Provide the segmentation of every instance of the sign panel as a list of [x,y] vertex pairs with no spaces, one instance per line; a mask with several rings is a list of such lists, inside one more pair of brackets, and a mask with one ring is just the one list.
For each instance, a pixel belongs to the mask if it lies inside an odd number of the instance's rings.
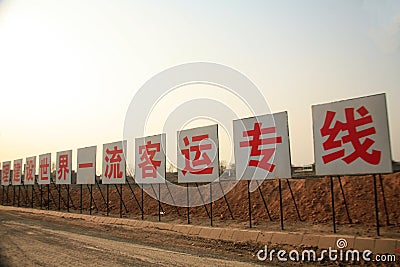
[[95,184],[96,168],[96,156],[97,148],[96,146],[92,146],[90,147],[82,148],[78,149],[77,156],[77,184]]
[[218,148],[219,150],[218,133],[218,125],[212,125],[210,126],[202,127],[185,130],[178,132],[178,150],[177,154],[178,176],[178,183],[184,183],[208,182],[219,181],[219,155]]
[[314,141],[314,152],[317,175],[340,175],[361,174],[388,173],[392,172],[392,163],[389,137],[387,113],[386,100],[385,93],[325,104],[316,105],[312,106],[313,127]]
[[236,170],[236,179],[249,180],[260,180],[276,178],[291,178],[291,167],[287,112],[279,112],[281,113],[270,114],[233,121],[234,145],[234,150]]
[[13,165],[13,170],[12,185],[21,185],[22,183],[22,159],[17,159],[19,160],[14,160]]
[[50,184],[51,174],[51,153],[46,153],[48,154],[43,154],[39,156],[39,174],[37,182],[39,184]]
[[36,165],[36,156],[32,156],[34,157],[30,157],[26,158],[25,172],[24,181],[24,185],[34,185],[35,181]]
[[126,166],[124,154],[124,151],[126,151],[126,145],[127,147],[126,141],[120,141],[112,143],[103,144],[103,154],[102,177],[102,184],[124,184],[126,181]]
[[11,178],[10,175],[11,161],[7,161],[2,163],[1,181],[1,185],[6,186],[10,185]]
[[69,150],[65,151],[57,152],[56,157],[56,184],[71,184],[72,163],[72,150]]
[[161,134],[159,135],[150,136],[135,139],[135,182],[138,184],[164,183],[166,175],[166,155],[165,151],[166,145],[166,134]]

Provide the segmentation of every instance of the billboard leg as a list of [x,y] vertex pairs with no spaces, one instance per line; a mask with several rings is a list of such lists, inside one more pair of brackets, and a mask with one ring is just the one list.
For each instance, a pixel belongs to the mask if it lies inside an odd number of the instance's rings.
[[167,180],[165,184],[170,196],[171,196],[171,199],[173,203],[173,207],[174,206],[176,210],[178,215],[181,216],[180,211],[179,213],[179,209],[176,205],[172,194],[170,190],[168,185],[168,181]]
[[[156,197],[157,195],[157,194],[153,186],[153,184],[150,184],[153,192]],[[164,213],[164,211],[161,205],[160,205],[162,213],[163,211]]]
[[93,209],[93,208],[97,211],[95,212],[99,212],[99,209],[96,202],[94,197],[93,196],[93,185],[89,186],[91,187],[88,186],[89,189],[90,187],[90,189],[92,204],[91,206],[93,206],[92,211]]
[[109,186],[107,183],[106,188],[106,215],[109,216]]
[[[23,185],[19,185],[19,194],[21,198],[20,202],[20,206],[25,206],[26,202],[25,186]],[[22,191],[21,189],[22,186]]]
[[187,182],[186,187],[187,187],[186,189],[187,193],[186,191],[187,195],[187,224],[190,224],[190,208],[189,193],[189,185]]
[[58,185],[58,211],[62,210],[61,209],[61,185]]
[[40,209],[42,209],[43,198],[42,185],[40,185]]
[[227,205],[228,210],[230,214],[232,220],[234,220],[234,217],[230,207],[229,203],[225,194],[223,188],[221,184],[221,182],[218,182],[219,185],[225,201]]
[[104,196],[100,186],[96,178],[95,181],[95,182],[97,186],[101,196],[103,200],[106,207],[107,207],[106,200]]
[[32,208],[31,204],[33,200],[32,196],[33,194],[32,195],[33,189],[33,185],[29,186],[28,184],[26,187],[27,202],[26,206]]
[[[50,198],[51,196],[51,200],[53,201],[55,208],[57,208],[56,205],[57,202],[54,196],[53,195],[53,194],[50,190],[50,196],[49,195],[48,198],[50,202]],[[58,190],[58,188],[55,184],[55,189]]]
[[381,190],[383,198],[383,202],[386,216],[386,220],[387,226],[391,225],[389,219],[389,215],[388,211],[387,206],[385,195],[383,183],[383,179],[381,174],[379,174],[379,178],[380,182]]
[[27,186],[23,185],[23,189],[24,193],[23,197],[24,201],[24,205],[25,207],[29,207],[30,202],[29,197],[29,189],[28,191]]
[[7,186],[6,193],[6,205],[9,205],[10,200],[9,199],[9,186]]
[[195,183],[196,186],[198,191],[204,207],[208,217],[211,218],[210,214],[209,213],[203,197],[203,195],[202,195],[197,183]]
[[379,217],[378,200],[377,188],[376,181],[376,176],[374,173],[373,177],[374,187],[374,193],[375,209],[376,227],[377,232],[377,236],[380,236],[380,230]]
[[333,232],[336,233],[336,226],[335,213],[334,196],[333,179],[332,175],[331,177],[330,175],[330,186],[331,196],[332,212],[333,229]]
[[47,184],[47,201],[48,199],[47,204],[47,209],[50,210],[50,184]]
[[290,191],[293,202],[295,206],[296,212],[300,221],[302,221],[302,219],[297,205],[292,189],[290,184],[289,179],[286,179],[288,187]]
[[33,208],[34,200],[34,191],[35,193],[34,185],[32,185],[31,188],[31,208]]
[[158,184],[158,221],[161,221],[161,206],[160,199],[161,195],[160,184]]
[[282,190],[281,179],[278,179],[279,186],[279,190],[280,206],[280,216],[281,230],[284,230],[284,226],[283,209],[282,194]]
[[342,187],[341,177],[339,176],[338,175],[338,179],[342,195],[344,202],[345,207],[347,216],[349,221],[349,224],[352,224],[352,222],[349,211],[348,206],[344,192],[343,185]]
[[20,206],[20,202],[21,192],[21,187],[19,184],[18,189],[18,197],[17,202],[18,208]]
[[40,198],[37,193],[36,191],[36,187],[37,188],[39,192],[40,190],[39,184],[37,187],[33,186],[34,199],[34,203],[36,207],[37,206],[40,200]]
[[126,179],[128,186],[131,192],[134,197],[135,200],[141,211],[142,211],[142,207],[139,202],[133,190],[129,181],[129,179]]
[[[61,185],[56,185],[58,184],[53,183],[58,195],[58,198],[62,197],[61,198],[65,205],[66,205],[66,203],[64,199],[61,194]],[[57,202],[56,200],[51,191],[50,190],[50,195],[54,203],[55,208],[59,209],[58,208],[58,204],[57,205],[56,207],[56,202],[58,203],[58,199]],[[61,206],[60,204],[59,206]]]
[[268,216],[270,220],[271,222],[272,220],[272,218],[269,211],[266,201],[262,192],[261,187],[258,182],[259,181],[255,180],[257,184],[258,190],[260,194],[265,208]]
[[83,207],[82,206],[83,202],[82,204],[83,201],[82,200],[83,195],[82,197],[83,191],[83,186],[81,183],[80,188],[80,214],[82,214]]
[[212,182],[210,182],[210,224],[212,228],[213,224],[213,215],[212,210],[213,206],[212,203],[213,205],[212,190]]
[[120,188],[120,192],[121,190],[120,195],[120,218],[122,218],[122,209],[123,197],[122,192],[123,194],[122,189],[123,191],[122,185],[121,183]]
[[92,188],[92,183],[90,186],[90,203],[89,210],[89,214],[92,215],[92,203],[93,199],[92,190],[93,186]]
[[247,185],[248,201],[248,206],[249,222],[249,227],[252,228],[252,214],[251,201],[250,184],[250,180],[247,181]]
[[28,184],[26,187],[24,184],[23,188],[24,186],[25,196],[25,205],[26,207],[30,207],[30,201],[29,192],[29,188]]
[[122,184],[120,185],[121,191],[120,193],[120,189],[119,191],[118,187],[115,183],[115,188],[120,198],[120,213],[122,218],[122,204],[124,208],[126,213],[128,213],[128,210],[122,198]]
[[22,185],[18,185],[18,195],[19,201],[18,199],[19,205],[20,206],[23,207],[26,199],[26,195],[24,195],[24,186]]
[[[68,206],[69,207],[71,207],[76,210],[78,208],[74,205],[73,198],[70,196],[70,190],[69,189],[70,185],[67,185],[69,186],[65,186],[68,187],[69,196],[71,197],[69,197]],[[71,206],[69,206],[70,205],[71,203]]]
[[70,187],[68,183],[67,188],[67,212],[71,211],[70,210]]
[[141,219],[144,220],[144,193],[143,186],[144,186],[142,183],[141,188]]

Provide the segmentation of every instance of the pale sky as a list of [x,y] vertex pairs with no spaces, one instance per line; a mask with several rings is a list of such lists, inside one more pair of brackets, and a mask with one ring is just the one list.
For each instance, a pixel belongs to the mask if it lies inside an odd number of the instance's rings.
[[116,1],[60,0],[4,1],[0,3],[0,162],[51,152],[54,158],[57,151],[72,149],[75,158],[77,148],[96,145],[100,156],[102,144],[122,139],[125,114],[136,91],[154,75],[170,67],[187,62],[207,61],[223,64],[242,72],[256,84],[266,97],[272,112],[288,111],[292,161],[295,166],[314,163],[312,137],[311,105],[384,92],[387,96],[389,123],[393,160],[400,160],[400,79],[400,1],[276,1]]

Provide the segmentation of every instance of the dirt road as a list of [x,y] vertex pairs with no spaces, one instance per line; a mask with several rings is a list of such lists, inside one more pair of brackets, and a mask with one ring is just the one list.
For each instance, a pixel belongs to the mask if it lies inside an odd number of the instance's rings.
[[254,255],[254,248],[184,236],[148,229],[141,229],[118,226],[98,225],[87,221],[66,219],[57,217],[2,210],[0,214],[0,266],[123,266],[251,266],[259,263]]

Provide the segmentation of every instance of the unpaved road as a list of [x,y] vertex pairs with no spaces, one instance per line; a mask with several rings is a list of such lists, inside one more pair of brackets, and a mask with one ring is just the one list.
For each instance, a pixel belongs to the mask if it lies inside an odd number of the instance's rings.
[[252,266],[259,263],[254,255],[254,247],[197,238],[193,238],[155,229],[133,228],[122,226],[101,225],[81,220],[66,219],[61,217],[49,216],[13,211],[0,210],[0,266],[120,266]]

